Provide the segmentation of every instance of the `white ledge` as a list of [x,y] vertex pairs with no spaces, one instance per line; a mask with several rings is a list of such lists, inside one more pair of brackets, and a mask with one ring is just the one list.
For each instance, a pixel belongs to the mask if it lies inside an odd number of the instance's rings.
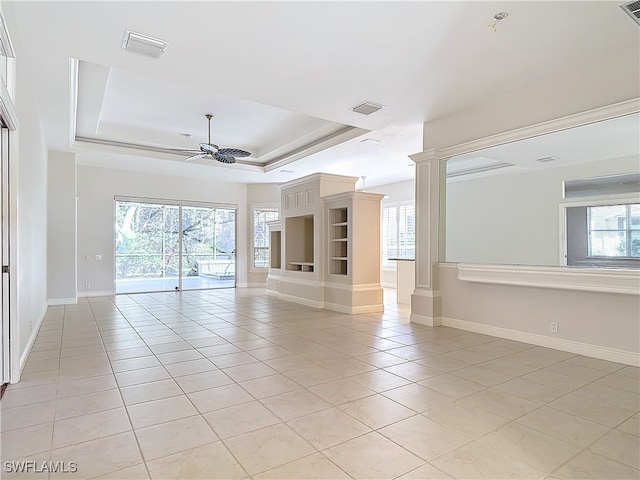
[[495,284],[523,286],[568,290],[573,290],[635,295],[640,295],[640,271],[635,270],[557,267],[462,264],[457,264],[458,279],[464,281]]

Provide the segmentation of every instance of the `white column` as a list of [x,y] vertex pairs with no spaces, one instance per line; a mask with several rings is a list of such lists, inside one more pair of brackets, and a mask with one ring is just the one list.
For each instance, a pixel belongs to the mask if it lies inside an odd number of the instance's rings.
[[416,220],[416,282],[415,289],[411,298],[411,322],[432,326],[441,325],[441,301],[438,274],[438,265],[440,261],[444,261],[444,220],[444,209],[446,185],[446,161],[438,150],[431,149],[411,156],[412,160],[416,163],[415,196]]

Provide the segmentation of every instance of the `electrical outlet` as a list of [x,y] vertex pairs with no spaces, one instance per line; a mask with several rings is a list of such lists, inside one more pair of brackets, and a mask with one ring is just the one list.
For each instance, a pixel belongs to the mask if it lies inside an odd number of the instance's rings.
[[91,288],[91,287],[90,283],[85,283],[85,289],[87,289],[87,290]]
[[551,333],[558,333],[558,323],[556,322],[551,322],[550,325],[550,329]]

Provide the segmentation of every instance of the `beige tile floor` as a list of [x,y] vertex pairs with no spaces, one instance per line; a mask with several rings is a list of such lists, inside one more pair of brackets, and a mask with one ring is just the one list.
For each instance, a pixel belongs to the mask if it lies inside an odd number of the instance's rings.
[[77,462],[77,473],[11,473],[3,462],[2,478],[99,478],[122,479],[163,478],[296,479],[308,478],[507,479],[639,479],[640,372],[637,368],[445,327],[430,328],[408,323],[408,311],[388,299],[385,314],[350,315],[312,309],[270,298],[260,288],[137,295],[86,299],[77,305],[50,307],[19,383],[9,386],[1,403],[1,460],[45,462]]

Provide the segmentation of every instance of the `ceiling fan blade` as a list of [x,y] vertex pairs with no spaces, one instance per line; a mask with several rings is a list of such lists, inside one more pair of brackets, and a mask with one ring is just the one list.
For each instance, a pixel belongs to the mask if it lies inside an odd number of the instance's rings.
[[205,153],[212,154],[212,155],[218,152],[219,150],[218,146],[213,144],[209,144],[201,143],[200,145],[199,143],[200,149],[201,151]]
[[204,153],[200,153],[192,156],[184,160],[188,162],[190,161],[199,159],[204,157],[208,155],[209,154]]
[[232,164],[236,162],[236,159],[232,156],[219,153],[213,154],[213,158],[219,162],[227,164]]
[[232,148],[223,148],[218,150],[220,154],[233,156],[234,157],[247,157],[251,155],[251,153],[240,149]]

